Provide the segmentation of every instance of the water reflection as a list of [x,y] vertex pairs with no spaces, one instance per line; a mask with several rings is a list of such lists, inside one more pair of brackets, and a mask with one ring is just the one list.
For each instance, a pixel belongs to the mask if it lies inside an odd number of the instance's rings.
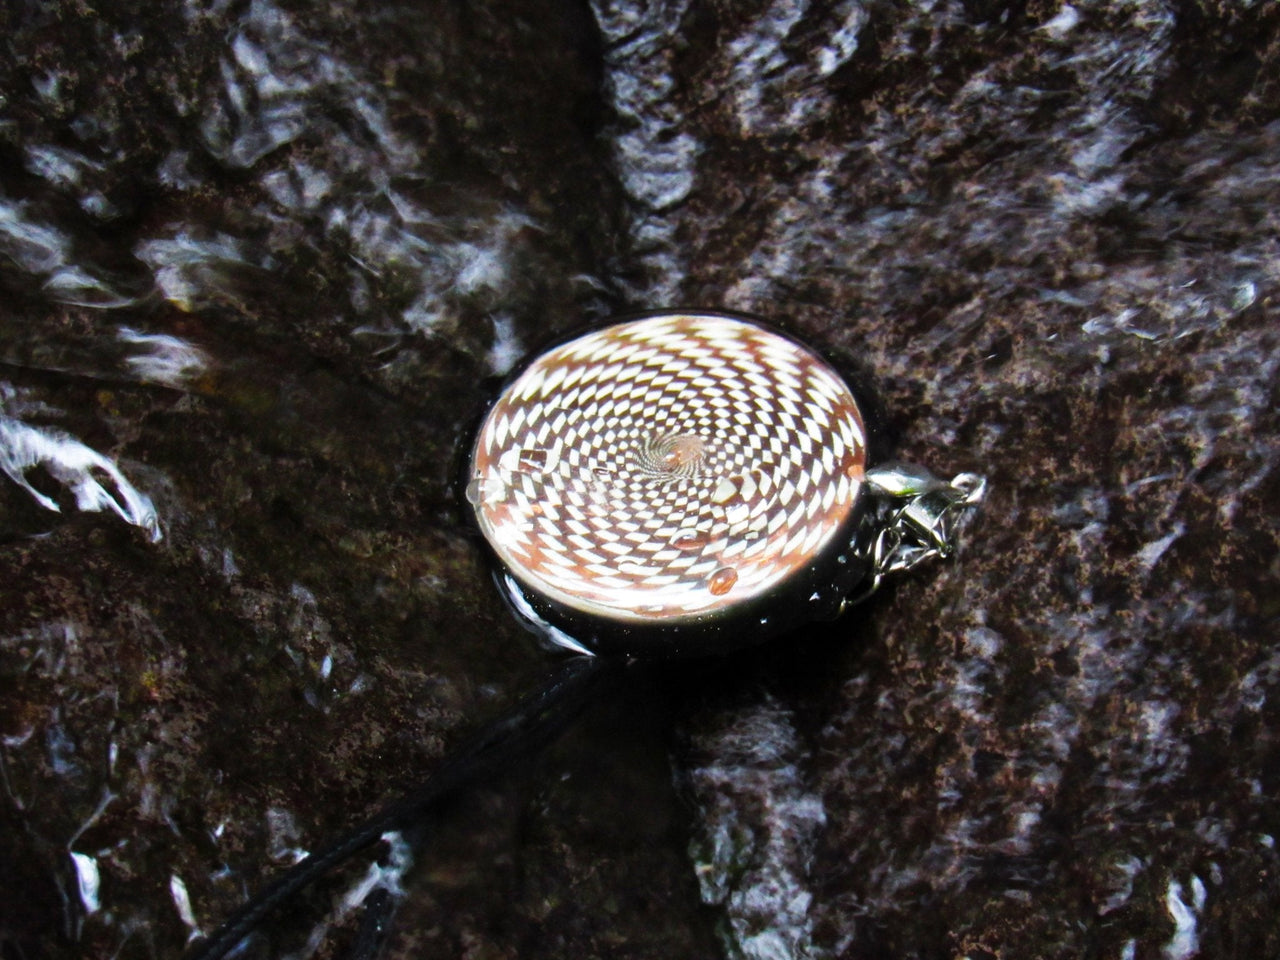
[[[513,366],[544,309],[575,323],[600,286],[573,248],[592,245],[539,221],[558,212],[553,197],[582,191],[592,147],[568,143],[580,156],[557,174],[549,161],[507,163],[481,135],[438,131],[469,111],[448,71],[457,27],[425,24],[412,9],[364,23],[352,37],[346,16],[306,23],[277,3],[174,5],[108,31],[100,60],[85,60],[86,40],[103,26],[95,13],[74,14],[51,61],[5,92],[3,126],[29,178],[0,178],[0,281],[14,300],[0,318],[6,599],[0,633],[5,679],[18,687],[0,712],[11,855],[26,867],[5,877],[5,901],[36,904],[15,927],[0,914],[0,939],[81,955],[175,955],[190,934],[207,929],[281,860],[437,763],[455,730],[504,703],[539,657],[502,609],[457,514],[452,459],[458,436],[488,391],[480,381]],[[530,59],[529,77],[566,75],[565,97],[594,88],[571,54]],[[396,886],[394,863],[354,885],[354,897]],[[40,22],[23,23],[14,43],[35,52]],[[124,521],[86,525],[75,513],[91,509]],[[165,46],[164,35],[188,37],[182,50]]]
[[[531,346],[617,308],[678,301],[784,315],[817,344],[856,351],[877,382],[903,454],[948,468],[991,470],[996,518],[953,569],[915,581],[766,671],[716,670],[677,708],[639,697],[622,721],[583,731],[519,797],[484,801],[458,849],[444,836],[421,874],[362,864],[336,887],[409,891],[393,956],[749,956],[1167,956],[1276,955],[1277,857],[1276,450],[1275,211],[1280,194],[1275,22],[1265,5],[1185,8],[1144,0],[1120,8],[806,2],[439,5],[178,1],[148,8],[54,2],[9,9],[0,87],[0,908],[0,952],[31,956],[175,956],[275,869],[438,763],[470,723],[510,702],[544,659],[497,601],[460,503],[455,453],[498,378]],[[731,707],[699,712],[700,697],[737,682]],[[674,800],[665,753],[670,743],[686,799]]]
[[815,839],[827,820],[822,798],[807,785],[798,759],[803,753],[790,711],[771,698],[754,708],[730,710],[701,727],[692,737],[693,759],[685,773],[700,814],[700,831],[690,850],[703,900],[724,910],[723,939],[729,956],[749,960],[788,957],[816,957],[830,954],[815,941],[810,876]]
[[[38,467],[70,493],[78,510],[94,512],[109,509],[127,522],[143,529],[153,543],[162,539],[160,523],[151,500],[132,485],[113,462],[76,440],[52,430],[36,428],[11,418],[0,416],[0,469],[43,508],[56,513],[63,510],[55,498],[38,490],[29,479],[28,472]],[[0,382],[0,397],[14,397],[17,393],[11,385]]]

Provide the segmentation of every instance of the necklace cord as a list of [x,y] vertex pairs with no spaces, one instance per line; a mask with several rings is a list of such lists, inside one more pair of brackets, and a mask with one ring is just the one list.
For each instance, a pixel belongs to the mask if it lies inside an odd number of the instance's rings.
[[400,830],[420,820],[434,806],[459,789],[508,767],[510,762],[552,742],[587,705],[591,692],[615,666],[597,657],[575,657],[558,663],[555,673],[540,689],[522,699],[516,706],[478,732],[434,772],[399,799],[285,871],[247,901],[208,937],[199,941],[186,953],[184,960],[220,960],[235,950],[272,912],[314,882],[360,852],[378,843],[386,832]]

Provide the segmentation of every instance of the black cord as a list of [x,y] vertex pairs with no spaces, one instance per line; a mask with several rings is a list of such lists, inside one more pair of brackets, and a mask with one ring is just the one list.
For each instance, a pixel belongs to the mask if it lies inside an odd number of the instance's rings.
[[506,767],[518,754],[523,756],[553,740],[588,702],[588,694],[607,673],[613,672],[611,662],[597,657],[576,657],[561,663],[549,681],[475,736],[424,781],[395,802],[284,872],[252,897],[207,938],[197,942],[185,955],[185,960],[221,960],[254,931],[271,912],[353,856],[377,843],[386,832],[403,829],[421,819],[430,808],[458,789]]

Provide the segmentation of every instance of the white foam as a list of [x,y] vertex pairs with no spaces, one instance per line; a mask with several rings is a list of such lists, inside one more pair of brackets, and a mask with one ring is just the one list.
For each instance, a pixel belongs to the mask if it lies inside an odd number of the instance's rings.
[[818,54],[818,74],[823,77],[828,76],[850,59],[858,49],[858,34],[869,17],[861,3],[849,3],[843,10],[843,19],[840,26],[829,36],[829,45],[821,47]]
[[170,880],[170,894],[180,919],[190,932],[189,940],[200,934],[200,931],[195,918],[188,891],[184,882],[178,874],[172,874]]
[[0,254],[13,260],[24,269],[33,273],[49,273],[67,262],[70,242],[67,236],[55,228],[29,219],[26,204],[9,202],[0,197]]
[[73,151],[48,145],[31,145],[25,149],[26,159],[25,165],[28,171],[56,186],[78,186],[82,181],[85,170],[101,170],[103,165],[91,161],[86,157]]
[[341,914],[345,914],[359,907],[373,890],[384,889],[397,898],[405,895],[400,881],[413,864],[413,858],[411,848],[398,831],[391,831],[383,834],[381,838],[389,847],[385,866],[378,862],[371,863],[365,875],[343,896]]
[[182,387],[193,377],[201,373],[207,368],[209,361],[203,351],[189,341],[170,335],[140,333],[129,327],[121,327],[118,332],[119,340],[141,349],[139,353],[126,359],[126,363],[134,375],[142,380],[164,384],[173,387]]
[[95,858],[89,855],[72,851],[70,855],[76,871],[78,892],[83,906],[87,915],[92,915],[100,909],[99,893],[100,889],[100,872]]
[[[802,960],[813,957],[818,949],[813,941],[812,894],[807,885],[814,841],[827,819],[821,796],[806,787],[795,760],[803,752],[789,712],[770,697],[756,707],[729,715],[725,727],[696,737],[695,753],[711,755],[712,762],[691,768],[689,775],[705,838],[692,849],[703,901],[723,908],[727,922],[720,927],[727,955],[745,960]],[[763,815],[745,815],[748,810],[763,811]]]
[[273,860],[293,865],[305,859],[309,854],[308,850],[300,846],[296,845],[301,836],[301,830],[293,814],[285,808],[273,806],[267,809],[266,817],[269,840],[269,854]]
[[53,270],[43,285],[44,292],[53,300],[70,305],[99,309],[111,309],[134,305],[139,302],[139,298],[121,293],[100,277],[79,266],[73,265],[64,265]]
[[1196,876],[1192,883],[1192,904],[1188,905],[1183,899],[1184,889],[1181,883],[1171,879],[1166,890],[1165,902],[1166,908],[1175,925],[1174,935],[1163,948],[1162,953],[1166,960],[1188,960],[1199,952],[1196,916],[1204,904],[1205,896],[1203,884]]
[[1165,536],[1146,544],[1137,552],[1137,560],[1144,570],[1151,570],[1159,561],[1171,545],[1185,533],[1185,525],[1179,522],[1175,524],[1173,530]]
[[678,34],[689,0],[665,4],[650,4],[633,0],[614,2],[592,0],[591,6],[608,49],[605,58],[605,90],[621,123],[611,132],[615,169],[620,183],[638,208],[630,229],[638,257],[652,276],[647,296],[660,300],[673,300],[686,272],[685,258],[676,241],[678,219],[668,214],[685,199],[694,187],[701,144],[686,128],[686,119],[674,103],[675,84],[670,62],[674,54],[670,38]]
[[1080,22],[1080,14],[1074,7],[1065,3],[1059,13],[1048,21],[1041,25],[1039,29],[1056,39],[1062,38]]
[[506,314],[495,314],[491,320],[494,332],[494,339],[487,356],[490,368],[496,375],[505,376],[525,354],[525,348],[518,338],[512,318]]
[[220,275],[234,273],[247,267],[264,266],[253,262],[246,245],[234,237],[219,233],[207,238],[199,238],[181,229],[172,237],[147,240],[137,245],[135,255],[153,269],[156,284],[166,299],[182,309],[189,310],[213,299],[226,285]]
[[[39,492],[26,478],[26,471],[39,465],[73,493],[78,510],[95,512],[109,508],[127,522],[146,530],[152,542],[158,542],[162,537],[158,517],[150,499],[131,484],[112,461],[71,437],[51,429],[39,429],[0,415],[0,469],[46,509],[61,513],[61,507],[51,498]],[[108,477],[113,490],[106,488],[95,473]]]

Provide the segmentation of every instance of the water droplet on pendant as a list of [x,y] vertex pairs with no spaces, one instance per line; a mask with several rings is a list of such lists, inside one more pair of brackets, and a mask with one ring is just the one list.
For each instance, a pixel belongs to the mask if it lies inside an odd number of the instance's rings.
[[691,551],[700,549],[709,542],[709,535],[704,531],[694,528],[684,528],[677,531],[671,538],[671,544],[678,549]]
[[539,448],[525,448],[520,451],[518,464],[520,471],[530,473],[542,473],[547,470],[550,460],[548,450]]
[[485,503],[495,503],[504,499],[507,492],[506,484],[496,479],[475,478],[469,482],[464,491],[467,501],[474,506],[479,506]]
[[728,593],[733,588],[739,576],[734,568],[725,566],[718,569],[708,578],[708,589],[713,595],[722,596]]
[[506,473],[521,473],[537,475],[549,472],[555,465],[548,450],[544,448],[530,447],[513,447],[503,452],[498,461],[499,470]]

